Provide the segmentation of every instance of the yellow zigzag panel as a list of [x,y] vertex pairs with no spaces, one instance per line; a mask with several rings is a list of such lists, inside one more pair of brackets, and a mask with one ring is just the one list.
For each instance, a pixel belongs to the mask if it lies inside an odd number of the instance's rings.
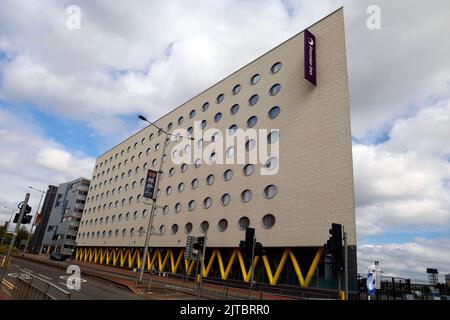
[[[76,254],[76,260],[86,262],[131,268],[135,267],[140,268],[142,263],[140,249],[136,248],[104,248],[82,247],[77,249]],[[146,265],[149,271],[154,266],[161,272],[169,270],[173,273],[182,272],[182,264],[184,267],[184,271],[190,276],[194,269],[195,261],[188,262],[184,257],[184,249],[168,249],[151,249],[147,258]],[[267,255],[262,257],[262,262],[271,285],[276,285],[282,272],[288,258],[290,258],[298,280],[301,287],[308,287],[316,269],[323,252],[323,248],[318,249],[305,278],[293,252],[290,248],[286,248],[276,269],[273,275]],[[203,270],[203,276],[208,277],[214,262],[217,261],[222,280],[227,280],[233,266],[234,262],[237,258],[244,281],[249,282],[251,277],[251,270],[250,265],[247,269],[240,249],[235,248],[225,268],[224,262],[221,253],[219,249],[214,249],[207,262],[205,260],[205,267]],[[255,257],[254,262],[255,270],[260,259],[259,257]],[[178,256],[174,253],[179,250]],[[170,266],[168,264],[170,258]]]

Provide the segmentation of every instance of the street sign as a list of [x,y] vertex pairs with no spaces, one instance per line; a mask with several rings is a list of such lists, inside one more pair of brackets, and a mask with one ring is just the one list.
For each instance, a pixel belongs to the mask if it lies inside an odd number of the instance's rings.
[[368,292],[368,295],[374,295],[376,292],[376,275],[373,273],[369,272],[367,275],[367,279],[366,283]]
[[189,236],[187,236],[187,238],[185,250],[185,259],[189,261],[198,259],[198,255],[194,253],[193,245],[197,242],[197,237]]
[[158,174],[156,171],[149,169],[145,183],[144,194],[142,195],[146,198],[155,199],[155,193],[157,174]]

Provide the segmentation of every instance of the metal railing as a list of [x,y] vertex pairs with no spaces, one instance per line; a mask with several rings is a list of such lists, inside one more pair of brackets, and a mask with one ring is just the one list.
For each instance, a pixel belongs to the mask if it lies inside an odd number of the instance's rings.
[[71,300],[71,293],[64,290],[46,280],[22,270],[16,279],[16,288],[14,296],[14,300]]
[[[259,300],[279,298],[310,300],[322,300],[337,299],[337,294],[328,290],[306,289],[295,289],[291,287],[274,286],[258,283],[252,287],[252,300]],[[231,280],[223,281],[216,279],[203,279],[204,287],[203,285],[201,297],[205,298],[225,300],[231,299],[236,300],[244,300],[249,299],[249,284],[237,280],[235,281]],[[193,295],[197,295],[197,286],[195,276],[190,276],[167,272],[157,272],[149,277],[148,287],[153,286],[152,290],[156,288],[174,292],[179,294],[183,293]],[[168,283],[169,278],[175,280],[180,280],[184,283]]]

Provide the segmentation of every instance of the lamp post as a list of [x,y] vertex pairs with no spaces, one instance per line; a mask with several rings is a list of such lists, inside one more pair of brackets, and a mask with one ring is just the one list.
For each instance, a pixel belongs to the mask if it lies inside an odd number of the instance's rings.
[[16,210],[5,206],[3,207],[10,210],[12,210],[12,212],[8,223],[7,228],[5,228],[1,243],[0,242],[0,247],[2,246],[6,237],[7,232],[12,220],[14,216],[15,211]]
[[[145,268],[145,264],[147,260],[148,250],[151,235],[160,235],[157,233],[153,233],[153,222],[155,214],[156,208],[157,194],[153,196],[152,202],[152,206],[148,224],[147,228],[145,244],[143,253],[141,267],[138,276],[137,283],[141,283],[142,281]],[[156,177],[155,186],[155,190],[156,194],[158,192],[160,177],[162,170],[163,162],[167,144],[167,140],[169,136],[173,135],[169,133],[148,120],[143,116],[139,114],[138,118],[143,121],[149,123],[149,125],[153,126],[165,134],[162,151],[159,163],[159,168]],[[181,137],[186,139],[195,140],[191,137]]]
[[30,186],[28,186],[28,188],[41,193],[41,196],[38,204],[33,222],[31,226],[27,241],[23,253],[26,253],[30,239],[32,234],[33,228],[36,224],[36,221],[39,210],[44,194],[48,193],[46,191],[37,189]]

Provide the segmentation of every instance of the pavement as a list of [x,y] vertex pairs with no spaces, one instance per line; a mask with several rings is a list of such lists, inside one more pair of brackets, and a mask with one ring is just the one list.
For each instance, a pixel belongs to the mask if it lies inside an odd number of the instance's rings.
[[[132,270],[104,265],[68,260],[63,262],[50,260],[47,255],[22,254],[14,257],[11,263],[12,271],[17,271],[21,268],[30,271],[38,275],[51,278],[54,283],[64,289],[68,289],[64,281],[58,281],[69,275],[65,272],[69,265],[76,265],[80,267],[82,278],[88,281],[81,283],[82,289],[73,294],[73,299],[139,299],[162,300],[189,300],[196,299],[196,285],[194,281],[155,275],[145,273],[142,285],[136,287],[136,280],[137,272]],[[219,284],[204,283],[202,299],[248,299],[249,293],[248,289],[229,287]],[[291,298],[265,293],[261,296],[259,291],[255,291],[251,294],[255,299],[276,300],[291,300]],[[151,288],[148,287],[151,278]]]

